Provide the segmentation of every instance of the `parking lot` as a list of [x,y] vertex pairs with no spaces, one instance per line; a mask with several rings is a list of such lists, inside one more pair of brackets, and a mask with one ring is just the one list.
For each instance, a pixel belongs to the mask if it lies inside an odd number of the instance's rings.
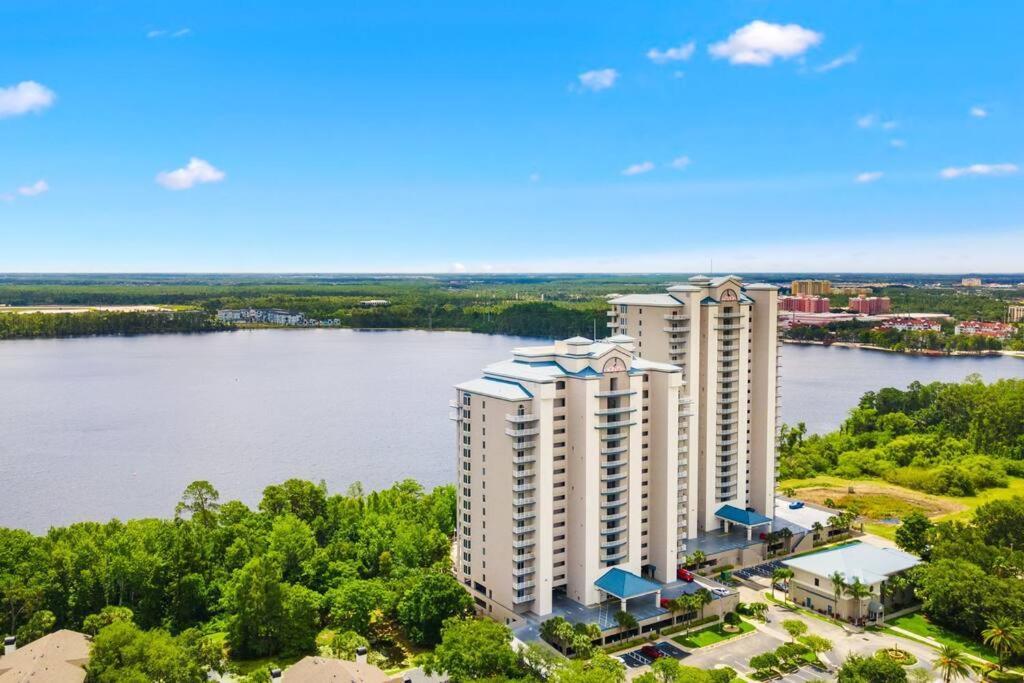
[[[622,654],[618,655],[628,668],[637,668],[651,664],[653,659],[642,653],[642,648],[638,648]],[[668,656],[680,660],[690,655],[670,642],[659,642],[653,645],[664,656]]]
[[770,580],[775,570],[783,567],[782,562],[775,560],[738,570],[732,573],[736,577],[748,580],[757,577],[766,578]]

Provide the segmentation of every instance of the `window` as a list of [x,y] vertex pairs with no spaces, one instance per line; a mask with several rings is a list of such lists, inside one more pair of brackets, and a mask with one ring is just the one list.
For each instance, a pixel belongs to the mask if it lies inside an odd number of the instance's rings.
[[563,381],[557,381],[556,384],[556,390],[564,390],[565,388],[565,382]]

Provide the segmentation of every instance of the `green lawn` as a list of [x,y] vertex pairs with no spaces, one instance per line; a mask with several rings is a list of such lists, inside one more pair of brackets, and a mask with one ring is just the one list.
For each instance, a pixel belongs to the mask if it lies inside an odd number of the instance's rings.
[[995,663],[999,659],[992,649],[985,645],[953,632],[930,622],[920,613],[909,614],[886,622],[888,626],[899,627],[918,635],[931,638],[941,643],[955,645],[969,653]]
[[724,631],[722,623],[692,633],[685,636],[681,636],[673,638],[675,642],[685,647],[693,649],[703,647],[732,638],[747,632],[754,630],[754,626],[746,621],[741,621],[738,625],[740,630],[736,633],[729,633]]

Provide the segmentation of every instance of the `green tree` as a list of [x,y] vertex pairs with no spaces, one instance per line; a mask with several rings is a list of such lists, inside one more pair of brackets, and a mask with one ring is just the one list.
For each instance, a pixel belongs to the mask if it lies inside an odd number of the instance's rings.
[[624,632],[629,632],[638,627],[638,623],[635,617],[627,611],[620,611],[615,614],[615,620],[620,629]]
[[763,674],[771,671],[778,667],[781,663],[778,657],[773,652],[767,652],[751,657],[749,661],[749,666],[759,673]]
[[82,630],[86,633],[94,636],[103,628],[113,623],[120,622],[134,623],[134,615],[131,609],[126,607],[114,606],[106,606],[100,612],[88,615],[83,621],[83,625]]
[[310,589],[300,585],[282,584],[282,613],[281,624],[278,634],[282,654],[295,655],[316,653],[316,637],[321,628],[320,613],[324,597]]
[[796,642],[798,638],[806,633],[808,629],[807,625],[802,621],[798,619],[787,619],[782,622],[783,629],[790,635],[792,642]]
[[1020,626],[1013,624],[1008,618],[1001,616],[989,622],[987,627],[981,634],[984,642],[992,647],[997,653],[999,661],[999,669],[1003,670],[1006,659],[1013,655],[1021,653],[1024,649],[1024,634]]
[[852,653],[846,659],[838,672],[837,680],[841,683],[904,683],[908,680],[905,669],[890,658],[862,657]]
[[[775,597],[776,584],[788,581],[789,579],[793,577],[793,571],[787,567],[780,567],[782,566],[774,568],[772,575],[772,597]],[[786,595],[788,599],[789,591],[787,587]]]
[[304,571],[304,566],[312,559],[317,547],[316,539],[308,524],[292,514],[286,513],[274,519],[269,539],[269,550],[280,557],[284,581],[295,582],[302,578]]
[[279,652],[281,645],[280,634],[284,619],[284,589],[280,565],[274,557],[256,557],[236,572],[227,588],[227,602],[230,615],[228,640],[234,657],[263,657]]
[[964,652],[955,646],[946,644],[942,646],[937,657],[933,662],[934,668],[941,676],[944,683],[951,683],[954,679],[961,678],[969,678],[971,671],[968,660]]
[[159,629],[143,631],[133,624],[121,621],[113,623],[100,631],[93,640],[90,659],[87,668],[87,680],[93,683],[140,683],[144,681],[162,681],[168,683],[206,683],[208,664],[200,654],[185,647],[182,641]]
[[672,657],[661,657],[651,663],[651,670],[659,683],[675,683],[680,675],[681,666],[678,660]]
[[693,600],[692,604],[700,610],[701,619],[703,620],[705,607],[713,602],[713,595],[707,588],[701,588],[693,594]]
[[397,603],[397,598],[388,583],[380,579],[364,580],[355,579],[345,582],[339,587],[328,592],[326,597],[329,607],[329,624],[336,629],[354,631],[369,638],[375,626],[385,620],[394,610]]
[[809,634],[798,637],[799,642],[806,646],[812,652],[817,656],[831,651],[833,647],[832,641],[822,636],[815,634]]
[[615,659],[601,651],[597,651],[593,656],[587,659],[575,659],[565,662],[553,672],[552,676],[548,680],[552,683],[623,683],[626,679],[626,668],[619,660]]
[[356,659],[356,652],[358,648],[363,647],[368,649],[370,645],[369,641],[363,636],[353,631],[344,631],[336,633],[332,638],[329,647],[331,654],[337,658],[352,661]]
[[219,506],[219,493],[209,481],[199,480],[188,485],[183,492],[181,501],[177,505],[175,509],[175,519],[188,518],[205,527],[211,527],[215,525]]
[[902,549],[926,559],[929,555],[930,545],[930,535],[935,525],[922,513],[914,511],[903,518],[902,522],[895,532],[895,539],[898,546]]
[[406,630],[412,641],[421,644],[433,644],[440,640],[442,627],[446,620],[452,617],[462,617],[470,615],[473,610],[473,599],[461,584],[451,574],[439,572],[427,572],[419,576],[404,593],[397,607],[398,620]]
[[456,617],[445,622],[442,629],[441,640],[431,656],[426,657],[423,668],[428,675],[445,674],[454,683],[490,678],[516,677],[519,672],[519,658],[511,646],[512,633],[506,626],[487,619],[463,618]]
[[848,584],[844,587],[844,593],[849,597],[854,599],[857,607],[857,620],[859,621],[862,616],[862,600],[871,595],[871,590],[869,586],[862,583],[858,577],[854,577],[853,581]]
[[56,621],[55,615],[50,610],[37,610],[32,615],[24,625],[17,630],[17,642],[21,645],[26,644],[52,632]]

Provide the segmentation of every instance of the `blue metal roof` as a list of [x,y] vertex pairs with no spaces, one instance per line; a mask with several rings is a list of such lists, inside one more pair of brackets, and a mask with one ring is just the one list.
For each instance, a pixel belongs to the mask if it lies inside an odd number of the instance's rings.
[[771,518],[765,516],[757,512],[741,509],[731,505],[724,505],[716,511],[715,516],[739,524],[750,527],[772,522]]
[[611,568],[595,582],[595,586],[605,592],[621,599],[626,599],[652,593],[661,589],[661,584],[643,578],[619,568]]

